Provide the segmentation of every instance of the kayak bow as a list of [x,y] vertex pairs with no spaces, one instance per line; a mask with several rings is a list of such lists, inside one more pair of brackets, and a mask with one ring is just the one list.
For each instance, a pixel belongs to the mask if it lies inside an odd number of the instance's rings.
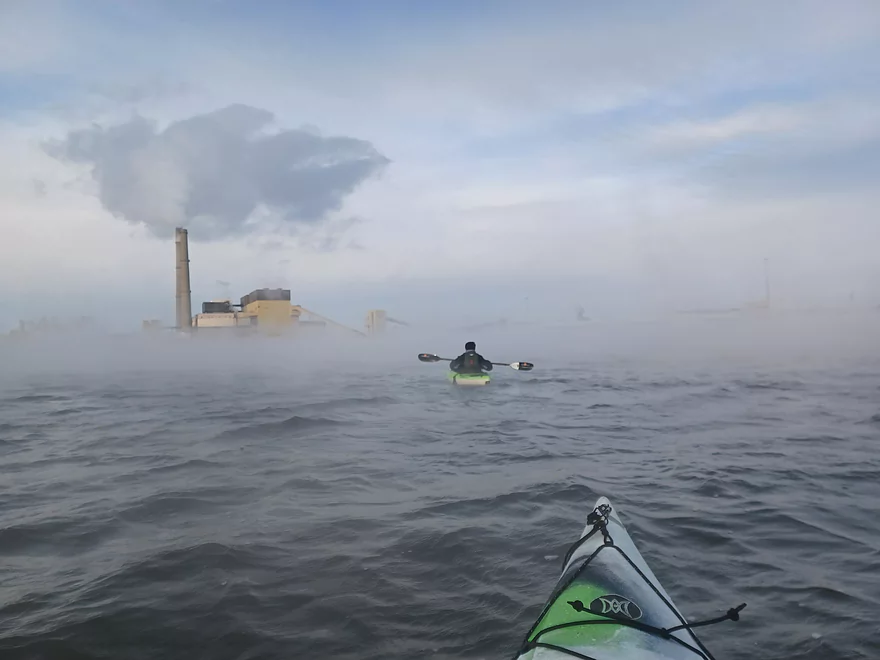
[[590,514],[581,538],[570,548],[564,560],[562,573],[540,616],[527,635],[514,660],[670,660],[712,660],[712,656],[690,629],[729,619],[737,620],[739,612],[745,605],[729,610],[725,617],[689,625],[642,557],[607,498],[601,496]]

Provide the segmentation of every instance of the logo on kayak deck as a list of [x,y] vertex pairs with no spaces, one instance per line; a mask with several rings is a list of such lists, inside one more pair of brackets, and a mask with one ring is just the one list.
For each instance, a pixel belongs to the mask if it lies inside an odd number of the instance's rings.
[[603,615],[622,616],[633,620],[637,620],[641,618],[643,613],[640,607],[632,601],[619,595],[613,594],[607,594],[594,599],[590,603],[588,608],[584,608],[582,602],[576,601],[570,603],[576,611],[588,611],[595,614]]

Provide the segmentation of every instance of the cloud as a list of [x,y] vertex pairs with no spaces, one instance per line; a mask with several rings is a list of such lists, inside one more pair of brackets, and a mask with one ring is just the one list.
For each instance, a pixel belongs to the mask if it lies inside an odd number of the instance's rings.
[[880,115],[877,111],[877,94],[860,97],[845,97],[786,104],[758,104],[729,115],[700,122],[684,122],[653,129],[645,143],[649,154],[670,153],[682,155],[693,183],[714,190],[721,202],[744,201],[754,198],[806,197],[857,189],[873,190],[880,167]]
[[361,183],[380,172],[391,162],[368,142],[345,136],[323,137],[311,130],[284,130],[269,134],[264,130],[275,118],[269,111],[236,103],[215,111],[174,122],[159,132],[154,122],[137,115],[128,121],[105,128],[99,125],[70,131],[64,139],[45,142],[46,153],[61,161],[89,165],[101,204],[115,216],[135,225],[143,225],[157,237],[168,238],[174,226],[190,227],[195,240],[213,240],[267,231],[296,231],[299,226],[317,224],[342,207],[344,201]]
[[778,134],[793,131],[804,125],[804,117],[794,109],[789,107],[770,106],[766,107],[749,108],[721,118],[695,121],[677,122],[650,130],[647,140],[648,145],[671,148],[689,148],[709,146],[742,137],[766,134]]

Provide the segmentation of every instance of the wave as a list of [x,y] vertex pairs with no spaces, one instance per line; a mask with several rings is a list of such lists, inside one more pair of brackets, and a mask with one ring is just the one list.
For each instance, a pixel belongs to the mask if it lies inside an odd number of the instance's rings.
[[322,428],[344,426],[345,422],[326,418],[293,416],[281,421],[253,424],[220,432],[215,437],[219,439],[243,439],[266,438]]

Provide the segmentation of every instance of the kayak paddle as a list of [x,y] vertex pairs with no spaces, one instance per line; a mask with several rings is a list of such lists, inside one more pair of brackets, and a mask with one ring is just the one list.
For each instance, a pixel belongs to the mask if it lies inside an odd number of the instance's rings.
[[[529,371],[533,369],[534,364],[529,362],[499,363],[495,362],[490,362],[494,366],[506,366],[516,370]],[[434,354],[423,353],[418,355],[418,359],[423,362],[432,363],[443,361],[451,362],[453,359],[440,357]]]

